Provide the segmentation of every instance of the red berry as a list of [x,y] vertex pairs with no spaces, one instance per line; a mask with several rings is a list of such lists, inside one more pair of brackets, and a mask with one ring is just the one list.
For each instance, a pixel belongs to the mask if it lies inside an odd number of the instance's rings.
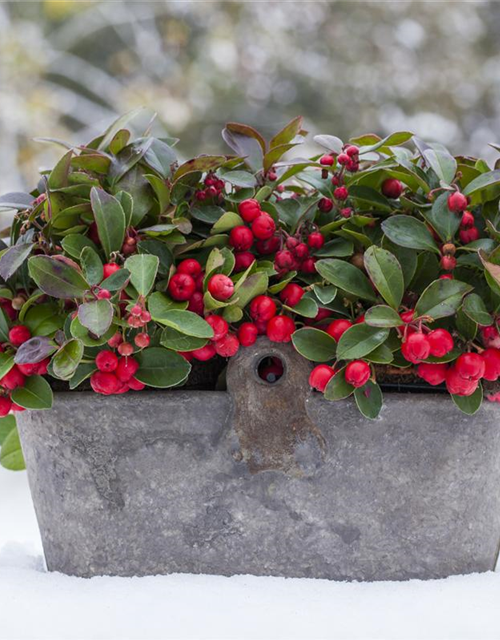
[[267,336],[271,341],[278,342],[291,342],[291,337],[295,330],[295,323],[289,316],[279,315],[271,318],[268,323],[266,330]]
[[191,352],[194,358],[200,361],[208,361],[216,355],[216,350],[212,343],[210,343],[202,347]]
[[328,326],[326,330],[328,334],[334,338],[334,340],[338,342],[343,333],[349,329],[353,324],[350,320],[344,319],[338,319],[331,322]]
[[150,342],[150,336],[146,333],[140,333],[135,336],[134,340],[135,344],[138,348],[146,348],[149,346]]
[[202,271],[202,267],[200,263],[195,259],[189,258],[181,261],[177,266],[176,273],[186,274],[191,276],[194,278],[199,275]]
[[98,293],[97,294],[97,299],[101,300],[106,299],[110,299],[111,297],[111,293],[109,290],[105,289],[100,289]]
[[187,309],[190,311],[199,315],[202,315],[204,311],[204,306],[203,295],[200,291],[195,291],[189,300],[189,303]]
[[215,348],[216,352],[219,356],[227,358],[232,357],[238,352],[240,344],[238,339],[236,335],[229,333],[222,338],[214,343]]
[[198,201],[203,201],[206,199],[207,195],[205,191],[203,190],[198,190],[197,192],[196,190],[195,196]]
[[341,216],[345,218],[349,218],[351,217],[353,212],[352,208],[348,207],[346,208],[342,208],[340,211]]
[[453,279],[453,275],[449,273],[445,274],[441,274],[439,277],[439,279],[446,279],[451,280]]
[[345,153],[340,153],[342,154],[339,154],[337,159],[339,164],[342,165],[347,165],[350,161],[350,156]]
[[269,255],[276,252],[280,246],[280,240],[277,236],[273,236],[267,240],[261,240],[257,242],[255,246],[257,251],[261,255]]
[[50,363],[50,358],[48,357],[35,364],[34,374],[37,375],[44,375],[47,373],[48,367]]
[[12,407],[12,402],[10,398],[5,396],[0,396],[0,417],[4,417],[8,414]]
[[146,385],[138,380],[134,377],[131,377],[127,382],[128,387],[133,390],[138,391],[140,391],[144,389]]
[[17,316],[17,311],[13,308],[11,300],[4,298],[0,298],[0,306],[2,309],[10,319],[11,320],[15,320]]
[[293,236],[289,236],[286,240],[285,245],[286,243],[286,248],[292,251],[294,251],[296,247],[300,244],[300,242],[298,238]]
[[128,357],[123,357],[118,360],[117,367],[115,372],[118,379],[122,382],[127,382],[130,378],[134,376],[139,368],[139,364],[137,360],[130,356]]
[[229,326],[226,320],[220,316],[216,315],[208,315],[205,319],[208,324],[212,327],[214,334],[211,340],[215,342],[220,340],[226,336],[229,330]]
[[285,249],[277,252],[275,258],[275,267],[280,271],[288,271],[292,269],[295,264],[295,260],[294,256],[291,251]]
[[479,239],[480,235],[479,231],[477,227],[473,226],[473,227],[466,229],[460,229],[459,234],[460,239],[463,244],[468,244]]
[[371,373],[370,366],[365,361],[359,360],[351,361],[346,367],[345,372],[345,379],[347,383],[357,388],[363,386],[369,380]]
[[259,217],[254,220],[252,224],[252,232],[255,237],[260,240],[266,240],[271,238],[275,232],[276,226],[274,221],[267,213],[262,213]]
[[464,211],[463,215],[462,216],[460,226],[464,229],[466,229],[474,226],[475,224],[475,220],[473,214],[469,211]]
[[140,317],[143,310],[143,309],[138,303],[131,308],[130,312],[133,316]]
[[20,406],[15,403],[12,403],[11,410],[14,412],[22,412],[26,410],[25,408]]
[[0,379],[0,385],[4,388],[9,390],[13,390],[18,387],[23,387],[25,383],[26,379],[25,375],[21,372],[17,365],[14,365],[12,369]]
[[437,357],[442,357],[449,353],[453,349],[454,345],[453,337],[451,335],[446,329],[437,329],[430,332],[427,336],[430,346],[430,355]]
[[248,322],[244,322],[238,329],[238,338],[242,346],[247,347],[253,345],[256,341],[258,333],[258,328],[254,323]]
[[112,348],[116,348],[123,342],[123,338],[121,332],[117,332],[109,339],[107,344]]
[[325,243],[325,239],[323,235],[319,232],[314,232],[309,235],[307,239],[307,243],[311,249],[321,249]]
[[245,271],[249,266],[255,262],[255,256],[251,253],[247,251],[240,252],[234,253],[235,261],[234,271],[237,272]]
[[104,350],[99,352],[95,360],[95,364],[100,371],[107,372],[112,372],[116,370],[118,363],[118,358],[115,353],[111,351]]
[[174,300],[181,301],[189,300],[195,291],[196,287],[195,281],[191,275],[183,273],[175,273],[171,278],[168,285],[168,291],[170,295]]
[[492,348],[489,348],[482,352],[481,356],[482,356],[485,365],[485,369],[482,377],[487,380],[492,381],[496,381],[500,376],[500,350]]
[[392,199],[398,199],[404,191],[404,187],[402,183],[398,180],[393,178],[387,178],[382,184],[382,192],[385,197]]
[[118,264],[114,263],[105,263],[103,267],[103,280],[111,276],[115,272],[120,270],[120,268]]
[[323,393],[328,383],[331,379],[335,372],[333,368],[325,364],[320,364],[315,367],[311,372],[309,379],[309,385],[313,388]]
[[481,329],[481,333],[483,344],[487,347],[492,347],[500,349],[500,334],[496,326],[492,325],[493,326],[483,327]]
[[269,296],[259,295],[251,301],[249,309],[250,315],[254,320],[259,322],[268,321],[275,316],[277,311],[275,302]]
[[315,259],[311,257],[306,259],[302,262],[302,263],[300,268],[301,272],[308,274],[316,273]]
[[232,281],[228,276],[221,274],[216,274],[211,277],[208,282],[208,290],[214,299],[221,301],[224,301],[230,298],[234,292],[234,285]]
[[290,283],[280,292],[279,296],[282,302],[287,305],[291,307],[295,306],[302,298],[305,292],[303,288],[299,285],[294,283]]
[[294,252],[296,256],[299,260],[303,260],[309,256],[309,249],[307,245],[304,242],[297,244],[294,250]]
[[118,353],[123,356],[131,356],[134,350],[132,344],[126,342],[122,342],[118,347]]
[[9,340],[11,344],[15,346],[19,346],[31,338],[31,333],[27,326],[22,325],[18,325],[11,328],[9,332]]
[[467,380],[479,380],[483,375],[485,371],[485,363],[481,355],[474,353],[464,353],[458,357],[454,364],[457,374]]
[[342,187],[338,187],[334,190],[334,194],[335,199],[343,201],[347,199],[349,194],[347,188],[344,186],[340,186]]
[[246,226],[241,225],[233,228],[230,233],[229,240],[230,245],[238,251],[246,251],[251,248],[254,238],[252,231]]
[[448,365],[443,363],[420,363],[417,368],[417,374],[428,383],[434,386],[441,384],[445,382],[448,369]]
[[109,373],[100,371],[96,371],[91,375],[90,382],[93,390],[97,393],[105,395],[111,395],[116,393],[121,388],[121,382],[114,373]]
[[143,310],[140,317],[142,323],[145,324],[146,324],[151,321],[151,315],[149,311]]
[[346,147],[345,152],[349,157],[356,157],[359,153],[359,149],[357,146],[353,145],[350,145]]
[[462,396],[468,396],[473,394],[477,388],[479,383],[479,379],[465,379],[460,375],[455,367],[450,367],[446,374],[446,386],[449,393],[452,394]]
[[456,267],[457,261],[455,257],[449,255],[445,255],[441,257],[440,265],[442,269],[447,271],[451,271]]
[[461,192],[456,191],[449,196],[447,201],[448,209],[456,213],[461,213],[465,211],[468,205],[468,200],[466,196],[464,196]]
[[412,322],[415,314],[413,309],[400,313],[400,317],[404,323],[408,324]]
[[333,208],[334,204],[332,200],[329,198],[323,197],[325,198],[320,199],[318,203],[318,208],[321,212],[325,213],[329,213]]
[[241,202],[238,206],[238,210],[239,214],[245,222],[250,223],[252,222],[261,215],[261,209],[260,204],[257,200],[253,199],[246,199]]
[[319,163],[324,166],[332,166],[334,163],[334,158],[332,155],[326,154],[319,159]]
[[402,347],[402,353],[404,358],[408,361],[417,364],[421,361],[429,357],[431,349],[427,336],[420,332],[415,332],[408,336]]

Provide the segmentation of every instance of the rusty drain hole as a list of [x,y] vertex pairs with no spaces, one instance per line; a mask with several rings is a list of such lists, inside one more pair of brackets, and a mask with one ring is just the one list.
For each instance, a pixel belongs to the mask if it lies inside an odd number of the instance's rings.
[[260,379],[269,384],[274,384],[280,380],[284,373],[284,365],[281,359],[276,356],[265,356],[257,363],[257,372]]

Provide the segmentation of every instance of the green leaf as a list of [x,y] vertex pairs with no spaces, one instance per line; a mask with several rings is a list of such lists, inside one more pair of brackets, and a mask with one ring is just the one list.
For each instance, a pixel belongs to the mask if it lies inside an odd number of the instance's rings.
[[165,348],[180,352],[187,352],[198,349],[206,345],[208,341],[207,339],[194,337],[184,334],[177,330],[167,325],[163,331],[161,337],[160,342]]
[[336,238],[324,244],[322,248],[314,252],[315,257],[325,258],[334,257],[338,258],[351,256],[354,251],[354,243],[344,238]]
[[139,294],[146,297],[153,287],[157,272],[158,272],[159,260],[157,256],[143,253],[134,255],[128,258],[125,262],[124,266],[130,273],[130,281]]
[[58,189],[68,185],[68,176],[71,164],[73,153],[73,149],[71,149],[61,158],[51,172],[48,178],[48,186],[50,190]]
[[455,159],[442,145],[434,144],[423,151],[424,158],[427,163],[434,171],[440,180],[449,185],[453,182],[457,169],[457,163]]
[[145,253],[157,256],[159,260],[159,265],[158,269],[161,274],[168,274],[170,268],[174,261],[172,253],[166,244],[160,240],[154,239],[149,239],[138,242],[138,249],[141,253]]
[[30,275],[41,290],[48,295],[55,298],[81,298],[90,287],[79,271],[74,267],[64,262],[53,257],[39,255],[31,257],[28,262],[29,270]]
[[366,384],[355,389],[354,395],[357,406],[362,415],[368,419],[374,419],[378,417],[383,403],[383,397],[379,385],[369,380]]
[[397,146],[403,144],[408,141],[412,138],[414,134],[405,130],[400,132],[396,132],[368,146],[364,146],[360,147],[360,154],[370,153],[382,147]]
[[119,191],[115,196],[118,201],[121,205],[125,215],[125,228],[129,227],[132,223],[133,209],[133,199],[131,195],[125,191]]
[[111,326],[113,318],[113,306],[109,300],[103,299],[81,304],[78,309],[78,318],[82,326],[89,330],[94,336],[99,337],[103,336]]
[[106,257],[109,258],[111,253],[120,251],[125,237],[125,214],[119,201],[114,197],[103,190],[93,187],[91,191],[91,204],[98,230],[99,235]]
[[179,354],[165,348],[153,347],[142,351],[135,357],[139,363],[139,368],[135,377],[140,381],[149,386],[157,388],[166,388],[175,386],[185,381],[188,376],[192,366]]
[[0,419],[0,446],[2,446],[11,431],[16,428],[16,419],[14,415],[10,414]]
[[130,273],[127,269],[121,268],[110,275],[109,277],[102,281],[100,285],[101,287],[110,291],[116,291],[121,289],[125,287],[128,283],[130,279]]
[[162,179],[155,175],[144,175],[151,185],[156,195],[161,213],[165,212],[168,207],[170,203],[170,192],[168,187]]
[[271,149],[278,146],[289,143],[298,135],[299,135],[302,129],[303,120],[303,116],[297,116],[292,120],[272,138],[269,145]]
[[366,361],[378,364],[388,364],[392,363],[394,359],[394,355],[393,353],[387,344],[382,344],[364,357]]
[[55,376],[63,380],[68,380],[72,378],[82,359],[84,351],[84,345],[79,339],[71,339],[62,346],[52,358],[52,369]]
[[292,342],[296,350],[304,357],[309,360],[316,362],[326,362],[331,360],[335,357],[337,345],[333,337],[324,331],[314,328],[307,327],[296,330],[292,335]]
[[415,307],[415,317],[428,316],[435,319],[454,315],[462,303],[462,299],[473,287],[463,282],[453,279],[438,279],[433,282],[424,290]]
[[61,242],[64,251],[74,258],[79,259],[82,251],[84,247],[89,247],[96,251],[98,250],[94,242],[85,236],[78,234],[71,234],[63,238]]
[[83,272],[86,280],[91,285],[97,285],[103,280],[103,265],[99,256],[91,247],[83,247],[80,258]]
[[389,335],[389,330],[385,328],[379,328],[370,326],[364,323],[353,326],[343,333],[337,345],[337,358],[340,360],[352,360],[360,358],[368,354],[385,342]]
[[377,299],[369,281],[360,269],[349,263],[341,260],[333,259],[324,259],[316,262],[316,268],[318,272],[325,280],[346,292],[361,298],[373,301]]
[[69,388],[72,390],[78,387],[81,383],[92,375],[97,369],[95,362],[90,363],[83,363],[79,364],[73,376],[69,381]]
[[[336,297],[338,289],[332,285],[321,286],[319,285],[314,285],[313,288],[314,293],[321,304],[330,304]],[[271,291],[271,287],[269,290]]]
[[50,384],[41,376],[35,375],[27,378],[24,386],[16,388],[12,393],[12,401],[21,406],[27,409],[38,410],[48,409],[52,408],[53,396]]
[[64,323],[65,315],[62,315],[59,306],[53,303],[36,304],[28,310],[24,318],[23,323],[30,329],[32,336],[49,336],[62,327]]
[[228,231],[237,226],[245,224],[242,219],[238,214],[232,212],[226,212],[215,222],[210,232],[212,234],[223,233]]
[[375,327],[388,328],[400,326],[404,324],[399,315],[393,308],[383,305],[377,305],[367,310],[365,314],[365,323],[371,326]]
[[335,401],[347,398],[354,392],[354,387],[349,384],[345,381],[344,368],[336,373],[330,380],[325,388],[324,397],[328,400]]
[[7,436],[0,452],[0,464],[6,469],[14,471],[20,471],[25,469],[25,464],[18,432],[17,428],[13,428]]
[[422,221],[407,215],[395,215],[388,218],[382,222],[382,229],[389,240],[400,246],[412,249],[428,251],[432,251],[440,255],[440,253],[431,233]]
[[105,334],[99,337],[89,331],[89,329],[83,326],[77,316],[71,321],[70,328],[70,332],[72,336],[82,341],[85,346],[90,347],[96,347],[104,344],[115,334],[115,327],[111,326]]
[[212,327],[202,318],[198,315],[190,311],[173,309],[163,313],[160,317],[152,314],[152,318],[156,321],[160,323],[168,326],[183,334],[198,338],[209,339],[213,338],[214,334]]
[[22,344],[15,353],[14,360],[16,364],[31,364],[39,362],[50,355],[57,350],[57,345],[52,340],[47,337],[32,337]]
[[365,267],[373,283],[384,299],[389,305],[396,309],[399,307],[404,293],[404,282],[402,269],[396,257],[390,252],[375,246],[372,246],[364,252],[364,261]]
[[313,299],[304,297],[293,307],[287,307],[291,311],[302,316],[310,318],[315,318],[318,312],[318,305]]
[[226,181],[235,186],[246,188],[251,188],[255,187],[257,183],[256,179],[254,175],[246,171],[238,170],[230,170],[220,169],[217,174]]
[[0,306],[0,342],[9,342],[9,321],[4,311]]
[[0,275],[4,280],[8,280],[22,265],[29,256],[35,245],[34,243],[24,243],[15,245],[7,249],[0,257]]
[[452,240],[459,228],[462,217],[449,210],[447,203],[449,192],[444,192],[434,202],[431,209],[425,213],[425,217],[435,230],[443,241],[448,241]]
[[481,383],[473,394],[469,396],[465,396],[451,395],[453,401],[458,408],[464,413],[470,415],[474,415],[478,411],[481,406],[483,398],[483,389]]
[[14,360],[14,356],[10,354],[4,352],[0,352],[0,378],[2,378],[11,370],[15,363]]
[[494,185],[500,184],[500,170],[497,170],[485,173],[484,173],[479,176],[473,180],[463,189],[462,193],[467,196],[470,196],[477,192]]
[[393,243],[385,236],[381,247],[388,250],[395,255],[402,269],[404,279],[405,287],[407,289],[414,276],[417,268],[417,252],[413,250],[402,247]]
[[263,272],[256,272],[247,277],[243,283],[239,288],[237,292],[237,300],[233,301],[235,305],[242,309],[254,298],[258,295],[266,293],[268,287],[269,279],[268,275]]
[[487,310],[482,298],[478,294],[472,293],[464,298],[462,309],[465,315],[478,324],[484,326],[490,326],[493,322],[493,318]]

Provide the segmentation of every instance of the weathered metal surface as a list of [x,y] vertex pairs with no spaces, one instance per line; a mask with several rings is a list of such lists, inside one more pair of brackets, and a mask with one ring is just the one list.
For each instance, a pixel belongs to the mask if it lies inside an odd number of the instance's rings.
[[[106,398],[89,393],[58,393],[53,411],[19,413],[19,423],[31,488],[49,569],[75,575],[149,575],[176,572],[271,575],[356,580],[429,578],[494,569],[500,542],[500,407],[489,402],[472,418],[459,413],[445,396],[388,394],[379,420],[364,420],[350,400],[331,404],[317,394],[308,397],[302,370],[298,380],[295,367],[304,367],[289,351],[261,339],[256,347],[241,352],[240,368],[252,363],[264,351],[278,351],[288,367],[281,383],[267,392],[250,369],[245,376],[238,367],[229,373],[234,409],[229,393],[194,391],[146,392]],[[262,411],[255,413],[251,402],[258,402]],[[244,417],[257,423],[245,424]]]

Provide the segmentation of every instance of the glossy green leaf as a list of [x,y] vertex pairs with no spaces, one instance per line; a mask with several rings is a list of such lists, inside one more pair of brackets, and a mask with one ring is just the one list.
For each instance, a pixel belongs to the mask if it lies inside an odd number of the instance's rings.
[[165,348],[180,352],[189,352],[200,348],[206,345],[208,341],[207,339],[190,336],[177,330],[170,326],[166,326],[162,333],[160,341]]
[[381,411],[383,400],[382,392],[378,384],[370,380],[366,384],[355,389],[354,395],[357,406],[362,415],[368,419],[376,419]]
[[91,204],[103,249],[107,258],[110,258],[111,253],[120,251],[125,237],[125,214],[121,205],[116,198],[101,189],[93,187],[91,191]]
[[389,240],[400,246],[412,249],[428,251],[432,251],[440,255],[439,250],[430,232],[423,222],[417,219],[407,215],[393,215],[382,222],[382,229]]
[[159,266],[159,258],[155,255],[142,253],[131,256],[125,262],[124,266],[130,273],[130,281],[138,293],[143,296],[147,296],[153,287]]
[[321,276],[330,283],[343,290],[351,294],[367,300],[376,301],[377,298],[369,281],[362,271],[350,263],[341,260],[333,259],[324,259],[316,262],[316,269]]
[[465,396],[451,395],[453,401],[456,406],[464,413],[470,415],[474,415],[478,411],[482,404],[483,398],[483,389],[481,383],[473,394],[469,396]]
[[467,196],[470,196],[477,192],[489,187],[500,184],[500,170],[495,170],[480,175],[469,183],[463,190],[462,193]]
[[447,204],[449,192],[444,192],[434,201],[431,209],[426,211],[425,216],[428,221],[436,231],[442,240],[446,242],[452,240],[460,227],[461,216],[454,212],[450,211]]
[[0,418],[0,447],[2,446],[11,431],[16,428],[16,417],[12,414],[7,415],[7,416]]
[[79,339],[71,339],[62,346],[52,358],[52,370],[55,376],[63,380],[69,380],[73,376],[81,361],[84,351],[84,345]]
[[139,368],[135,377],[140,381],[149,386],[157,388],[166,388],[176,386],[185,381],[189,374],[191,366],[184,357],[168,349],[157,347],[153,347],[141,351],[136,357],[139,363]]
[[345,381],[345,372],[343,368],[333,376],[328,383],[325,389],[324,396],[327,400],[336,401],[349,397],[354,391],[354,387]]
[[379,328],[370,326],[364,323],[360,323],[353,326],[343,333],[337,345],[337,358],[340,360],[352,360],[361,358],[385,342],[389,335],[389,330],[385,328]]
[[96,251],[89,247],[83,247],[80,257],[82,269],[86,280],[90,285],[97,285],[103,280],[103,265],[99,256]]
[[24,386],[16,388],[12,393],[12,401],[21,406],[27,409],[38,410],[50,409],[52,407],[53,397],[52,389],[49,384],[42,376],[36,375],[27,378]]
[[28,257],[35,246],[33,243],[24,243],[15,245],[7,249],[0,257],[0,276],[5,280],[10,279],[22,265]]
[[286,307],[294,313],[309,318],[315,318],[318,312],[318,305],[313,299],[304,297],[293,307]]
[[183,334],[194,337],[206,339],[211,339],[214,335],[212,327],[202,318],[198,315],[190,311],[182,310],[172,309],[159,316],[152,314],[153,319],[160,323],[170,327]]
[[431,283],[424,291],[418,301],[415,308],[415,317],[428,316],[435,319],[454,315],[460,306],[462,302],[463,297],[472,290],[472,286],[454,279],[438,279]]
[[310,327],[306,327],[296,330],[292,335],[292,342],[296,350],[305,358],[314,362],[327,362],[333,359],[336,354],[336,342],[329,334],[322,330]]
[[18,432],[17,428],[13,428],[8,434],[2,446],[0,453],[0,465],[9,470],[14,471],[20,471],[25,469],[25,464]]
[[404,324],[399,315],[393,308],[383,305],[376,305],[367,310],[365,314],[365,321],[367,325],[375,327],[388,328],[400,326]]
[[61,244],[65,252],[73,258],[79,259],[82,251],[84,247],[89,247],[97,252],[97,248],[94,242],[85,236],[78,234],[70,234],[63,238]]
[[371,280],[386,302],[395,309],[399,308],[404,292],[404,281],[402,269],[397,259],[393,254],[386,250],[373,245],[364,252],[364,263]]
[[101,337],[106,333],[112,324],[113,316],[113,306],[108,299],[96,300],[86,303],[81,304],[78,309],[78,318],[82,326],[89,330],[95,337]]
[[490,326],[493,322],[493,318],[487,310],[483,300],[478,294],[472,293],[464,298],[462,309],[465,314],[472,320],[478,324],[484,326]]
[[31,257],[28,262],[30,275],[40,289],[51,297],[64,299],[69,298],[81,298],[90,287],[80,272],[74,267],[54,257],[40,255]]

